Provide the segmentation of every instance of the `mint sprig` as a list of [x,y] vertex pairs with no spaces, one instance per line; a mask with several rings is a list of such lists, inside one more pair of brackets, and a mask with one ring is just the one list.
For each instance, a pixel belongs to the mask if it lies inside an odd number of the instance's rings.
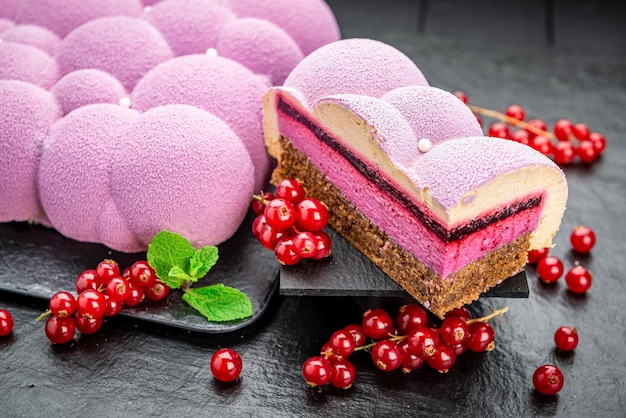
[[248,297],[237,289],[220,284],[195,288],[191,288],[192,284],[203,278],[218,261],[218,249],[214,246],[206,246],[196,250],[191,243],[179,234],[164,230],[155,235],[148,247],[147,260],[161,281],[174,289],[181,289],[184,293],[182,299],[210,321],[217,322],[231,321],[245,318],[252,315],[252,305]]

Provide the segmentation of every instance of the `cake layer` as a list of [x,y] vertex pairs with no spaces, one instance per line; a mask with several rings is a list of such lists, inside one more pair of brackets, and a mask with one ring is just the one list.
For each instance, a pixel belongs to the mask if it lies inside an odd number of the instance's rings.
[[536,228],[541,209],[542,195],[521,196],[518,200],[501,204],[477,218],[449,229],[432,215],[427,208],[413,201],[384,177],[381,173],[374,170],[349,150],[279,97],[277,105],[279,130],[301,152],[306,155],[315,167],[326,174],[327,179],[364,215],[395,242],[411,253],[434,272],[444,278],[448,278],[464,266],[504,244],[515,240],[518,236],[531,232]]

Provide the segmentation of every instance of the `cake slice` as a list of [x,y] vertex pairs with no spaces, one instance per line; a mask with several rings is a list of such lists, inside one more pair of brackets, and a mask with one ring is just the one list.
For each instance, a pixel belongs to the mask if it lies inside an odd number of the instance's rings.
[[270,89],[264,97],[264,136],[269,153],[278,160],[271,181],[292,177],[302,180],[309,194],[324,201],[330,208],[330,225],[435,315],[442,317],[450,310],[476,300],[482,293],[522,270],[527,262],[527,251],[551,246],[565,209],[567,185],[563,172],[549,159],[527,146],[505,139],[485,137],[472,112],[453,95],[438,88],[430,87],[418,68],[404,55],[392,47],[373,40],[352,39],[339,41],[318,49],[302,61],[291,73],[283,86]]

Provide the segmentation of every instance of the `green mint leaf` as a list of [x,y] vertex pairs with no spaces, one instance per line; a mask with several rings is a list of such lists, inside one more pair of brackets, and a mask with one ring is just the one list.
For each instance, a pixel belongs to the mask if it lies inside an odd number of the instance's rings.
[[157,277],[166,284],[172,288],[179,288],[186,282],[175,276],[170,276],[170,273],[175,266],[184,272],[188,271],[190,258],[195,254],[195,250],[191,243],[178,234],[163,230],[153,237],[148,247],[147,260],[151,267],[155,270]]
[[208,319],[213,322],[221,322],[237,320],[250,317],[253,312],[251,303],[248,297],[243,293],[237,289],[219,284],[209,286],[189,289],[183,294],[182,299]]
[[205,276],[208,272],[218,261],[218,248],[214,246],[205,246],[196,251],[190,259],[189,275],[196,280],[197,280]]
[[168,275],[169,278],[182,280],[183,281],[189,281],[193,279],[184,271],[178,266],[173,266],[170,271]]

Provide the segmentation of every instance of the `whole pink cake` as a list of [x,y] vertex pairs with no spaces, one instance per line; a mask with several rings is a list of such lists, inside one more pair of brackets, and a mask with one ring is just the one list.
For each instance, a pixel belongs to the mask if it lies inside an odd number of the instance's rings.
[[281,84],[298,62],[313,49],[340,38],[337,24],[327,5],[322,0],[239,2],[224,0],[67,0],[0,0],[0,95],[5,105],[0,110],[0,177],[7,180],[0,182],[0,222],[25,221],[51,226],[70,239],[104,244],[113,249],[128,252],[145,251],[152,236],[164,228],[182,234],[196,246],[217,245],[233,235],[244,219],[253,194],[268,183],[271,166],[262,135],[262,97],[267,88]]
[[266,146],[278,162],[272,181],[290,177],[303,180],[308,192],[327,203],[330,209],[329,224],[433,313],[441,317],[448,311],[477,299],[482,293],[523,269],[528,250],[550,247],[563,215],[567,198],[567,184],[563,172],[549,159],[527,146],[505,139],[485,137],[472,111],[452,94],[430,86],[419,70],[405,55],[388,45],[368,39],[341,40],[320,48],[301,61],[286,79],[284,86],[270,89],[264,98],[264,125]]

